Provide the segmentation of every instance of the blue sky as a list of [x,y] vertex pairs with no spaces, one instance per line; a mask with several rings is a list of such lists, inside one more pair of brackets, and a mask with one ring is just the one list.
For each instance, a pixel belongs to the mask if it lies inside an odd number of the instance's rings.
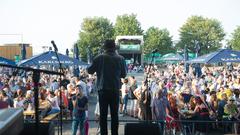
[[[71,48],[72,44],[77,40],[83,18],[87,17],[102,16],[108,18],[114,23],[117,15],[128,14],[132,13],[137,14],[137,18],[140,22],[143,29],[146,30],[151,26],[168,29],[173,37],[173,40],[178,40],[179,36],[179,29],[191,15],[201,15],[205,17],[213,18],[217,19],[221,22],[224,29],[227,34],[226,38],[228,38],[233,31],[240,23],[240,18],[238,14],[240,13],[240,0],[0,0],[0,44],[20,42],[31,43],[33,47],[34,54],[41,53],[42,50],[42,46],[51,46],[50,41],[55,39],[55,42],[58,46],[60,52],[64,53],[66,48]],[[7,35],[9,34],[20,34],[18,35]]]

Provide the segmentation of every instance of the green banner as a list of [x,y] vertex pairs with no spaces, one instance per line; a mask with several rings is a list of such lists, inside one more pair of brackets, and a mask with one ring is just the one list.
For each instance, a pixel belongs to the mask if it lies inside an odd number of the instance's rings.
[[120,45],[120,51],[140,51],[141,50],[140,45]]
[[196,56],[196,54],[194,53],[188,53],[189,58],[195,58]]

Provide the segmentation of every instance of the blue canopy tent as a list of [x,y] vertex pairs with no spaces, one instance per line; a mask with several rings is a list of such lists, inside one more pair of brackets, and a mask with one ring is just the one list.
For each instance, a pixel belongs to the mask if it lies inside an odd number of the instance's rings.
[[9,65],[16,66],[16,63],[14,61],[7,59],[3,57],[0,57],[0,64],[5,64]]
[[239,51],[235,51],[230,49],[222,49],[205,55],[200,56],[194,59],[187,61],[187,63],[203,63],[208,64],[212,63],[227,62],[240,62],[240,53]]
[[[59,65],[55,52],[50,50],[50,51],[42,53],[42,54],[35,56],[32,57],[32,58],[21,61],[17,64],[20,66],[37,66],[48,65],[56,67],[60,66]],[[73,58],[67,56],[60,53],[58,53],[59,58],[60,62],[65,67],[77,65],[80,66],[87,66],[87,63],[83,62]]]

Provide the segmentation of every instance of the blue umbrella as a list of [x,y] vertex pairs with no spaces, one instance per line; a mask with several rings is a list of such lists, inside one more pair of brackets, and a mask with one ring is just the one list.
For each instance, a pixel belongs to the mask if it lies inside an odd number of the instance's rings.
[[23,44],[21,46],[21,60],[27,59],[26,58],[26,46],[27,45]]
[[228,62],[240,62],[240,53],[239,51],[235,51],[230,49],[222,49],[205,55],[203,55],[194,59],[187,61],[189,63],[204,63],[208,64],[211,63]]
[[[48,65],[56,67],[60,66],[59,65],[56,55],[54,51],[48,51],[36,56],[31,57],[33,58],[22,60],[24,61],[19,62],[18,66],[37,66]],[[60,53],[58,53],[59,59],[63,66],[67,67],[76,65],[81,66],[87,66],[87,63],[82,62],[78,60],[67,56]]]
[[3,57],[0,57],[0,64],[5,64],[9,65],[16,66],[16,63],[14,61],[7,59]]

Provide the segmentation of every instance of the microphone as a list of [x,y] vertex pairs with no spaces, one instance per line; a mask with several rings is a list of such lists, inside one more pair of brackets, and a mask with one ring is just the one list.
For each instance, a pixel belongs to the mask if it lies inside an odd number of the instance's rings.
[[54,41],[52,40],[51,42],[53,46],[55,51],[56,51],[57,53],[58,49]]
[[155,49],[151,52],[154,53],[158,52],[158,49]]
[[[54,41],[52,40],[51,42],[54,48],[56,56],[58,61],[59,67],[61,73],[64,73],[61,62],[60,61],[59,57],[57,51],[58,53],[58,49]],[[62,114],[63,116],[62,111],[62,102],[63,104],[62,99],[62,92],[60,92],[60,132],[62,135]],[[62,83],[61,77],[60,75],[60,87],[61,85],[61,81]]]

